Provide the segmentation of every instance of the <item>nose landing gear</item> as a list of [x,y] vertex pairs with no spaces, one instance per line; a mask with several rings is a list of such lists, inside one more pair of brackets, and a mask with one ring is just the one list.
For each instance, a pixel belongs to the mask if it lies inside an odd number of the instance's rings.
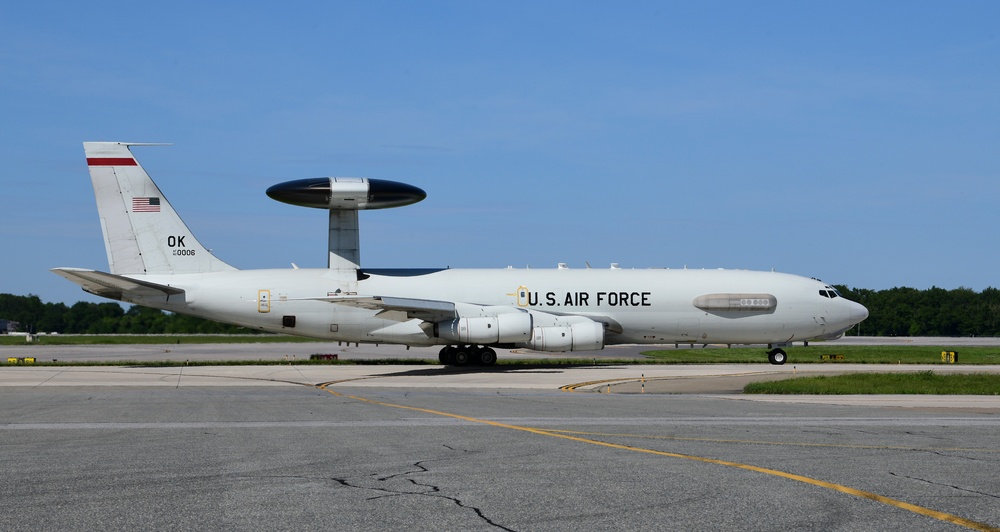
[[465,366],[471,364],[485,366],[491,366],[495,364],[497,360],[497,355],[494,350],[486,346],[477,346],[468,345],[464,346],[445,346],[439,353],[439,359],[440,363],[446,365]]
[[787,360],[787,355],[783,350],[779,348],[775,348],[767,352],[769,362],[774,365],[783,365]]

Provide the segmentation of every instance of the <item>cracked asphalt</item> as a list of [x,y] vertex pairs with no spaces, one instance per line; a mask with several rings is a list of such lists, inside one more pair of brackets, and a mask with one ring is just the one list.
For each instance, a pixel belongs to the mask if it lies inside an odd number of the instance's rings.
[[[103,373],[41,378],[34,385],[0,385],[0,521],[4,530],[73,529],[262,529],[441,530],[690,529],[954,530],[1000,526],[1000,414],[997,409],[961,410],[739,400],[738,396],[697,394],[569,393],[555,387],[493,388],[484,380],[465,388],[344,383],[320,387],[269,381],[238,380],[221,372],[213,377],[147,373],[128,382],[109,382]],[[552,379],[552,375],[514,375],[517,380]],[[930,511],[924,514],[886,501],[896,501]],[[302,383],[321,383],[305,372]],[[213,378],[227,385],[207,385]]]

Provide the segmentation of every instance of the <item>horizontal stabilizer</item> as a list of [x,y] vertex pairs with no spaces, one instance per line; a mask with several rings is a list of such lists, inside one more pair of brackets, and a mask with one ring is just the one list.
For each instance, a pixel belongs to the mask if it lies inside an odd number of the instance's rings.
[[185,290],[177,288],[93,270],[76,268],[55,268],[51,271],[83,287],[85,291],[99,296],[122,301],[124,295],[128,295],[127,299],[150,297],[162,297],[183,294]]

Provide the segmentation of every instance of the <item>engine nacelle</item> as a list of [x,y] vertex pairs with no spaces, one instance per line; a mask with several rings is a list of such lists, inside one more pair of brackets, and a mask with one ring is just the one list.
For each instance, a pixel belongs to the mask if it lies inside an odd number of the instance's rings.
[[522,343],[530,340],[532,329],[532,320],[531,315],[525,312],[500,313],[493,316],[458,318],[438,323],[436,327],[438,337],[457,343],[488,345],[502,343]]
[[597,322],[589,321],[562,326],[534,327],[531,341],[524,345],[534,350],[557,352],[591,350],[599,350],[604,348],[604,324]]

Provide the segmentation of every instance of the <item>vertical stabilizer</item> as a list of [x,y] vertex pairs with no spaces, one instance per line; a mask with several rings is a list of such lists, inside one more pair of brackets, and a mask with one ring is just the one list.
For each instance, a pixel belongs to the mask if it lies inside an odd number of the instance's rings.
[[115,274],[142,274],[193,273],[223,271],[235,269],[211,254],[193,235],[149,176],[132,155],[129,147],[144,144],[116,142],[85,142],[84,147],[94,189],[111,272]]

